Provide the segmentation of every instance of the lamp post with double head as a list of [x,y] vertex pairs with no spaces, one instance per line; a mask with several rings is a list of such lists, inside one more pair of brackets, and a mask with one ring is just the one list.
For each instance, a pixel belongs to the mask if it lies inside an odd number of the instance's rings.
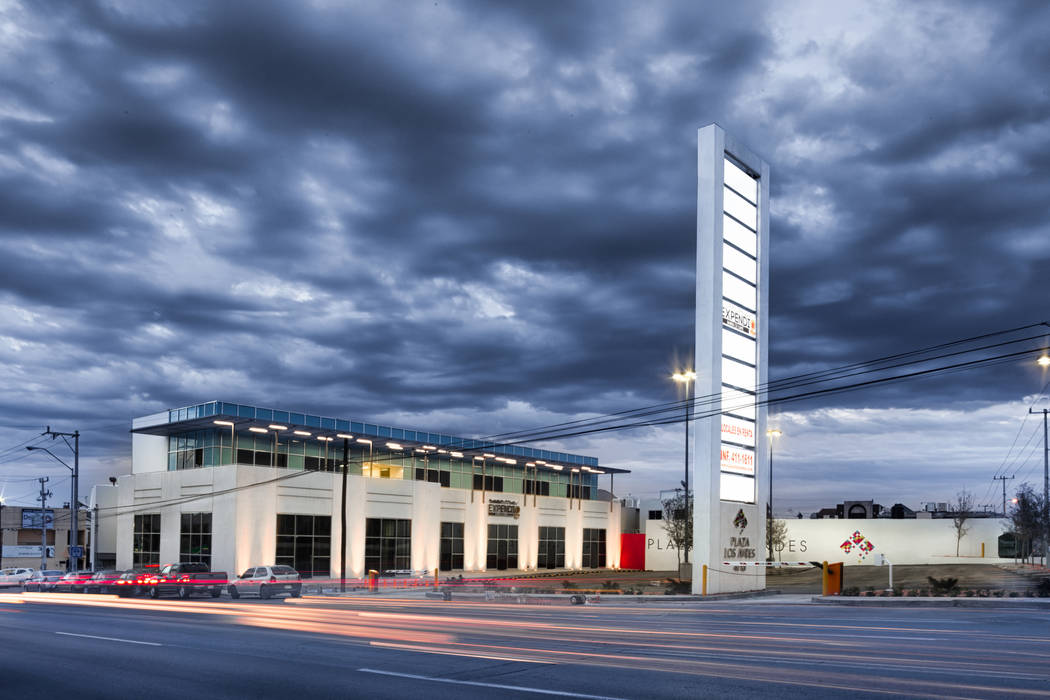
[[[685,385],[685,400],[684,404],[685,410],[685,445],[684,476],[683,482],[686,517],[688,523],[691,514],[690,503],[689,472],[689,426],[691,415],[691,387],[697,376],[696,372],[691,369],[673,373],[672,378],[676,383]],[[686,547],[684,564],[689,564],[689,551]]]

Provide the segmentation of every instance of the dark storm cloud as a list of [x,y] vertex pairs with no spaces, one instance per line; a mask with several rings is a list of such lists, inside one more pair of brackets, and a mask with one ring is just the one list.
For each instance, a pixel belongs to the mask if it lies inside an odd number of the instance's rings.
[[[417,417],[433,429],[502,430],[671,400],[670,363],[692,356],[696,128],[715,120],[768,160],[772,169],[773,376],[838,365],[1050,316],[1034,288],[1047,272],[1048,117],[1046,11],[1038,6],[899,8],[900,23],[807,5],[793,12],[762,3],[712,8],[690,3],[457,3],[310,5],[299,3],[84,3],[27,4],[12,9],[0,101],[0,328],[4,422],[12,428],[67,421],[98,432],[98,458],[125,459],[129,416],[215,398],[365,417]],[[989,373],[912,385],[833,399],[843,405],[906,406],[936,400],[1001,400],[1025,391],[1023,381]],[[515,401],[528,408],[499,413]]]

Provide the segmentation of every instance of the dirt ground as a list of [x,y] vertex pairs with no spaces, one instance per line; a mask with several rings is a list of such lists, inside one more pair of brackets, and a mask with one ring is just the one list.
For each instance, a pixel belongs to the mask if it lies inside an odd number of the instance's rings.
[[[957,585],[960,589],[994,589],[1023,592],[1038,585],[1039,579],[1033,572],[1022,573],[1023,569],[1012,567],[1008,569],[993,565],[971,564],[942,564],[938,565],[899,565],[893,567],[894,586],[904,588],[929,588],[927,577],[942,578],[950,577],[959,579]],[[786,593],[819,593],[821,589],[821,572],[817,569],[796,570],[788,569],[771,569],[767,574],[767,587]],[[875,566],[846,566],[843,570],[843,588],[856,587],[863,591],[870,589],[884,589],[888,587],[889,567]]]

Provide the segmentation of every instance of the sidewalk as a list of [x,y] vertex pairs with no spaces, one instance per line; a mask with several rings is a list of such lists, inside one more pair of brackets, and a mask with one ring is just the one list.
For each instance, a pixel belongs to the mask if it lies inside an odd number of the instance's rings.
[[1019,597],[1015,598],[941,597],[877,597],[848,596],[813,596],[810,601],[815,604],[873,607],[955,607],[992,609],[1011,608],[1036,608],[1050,611],[1050,598],[1029,598]]

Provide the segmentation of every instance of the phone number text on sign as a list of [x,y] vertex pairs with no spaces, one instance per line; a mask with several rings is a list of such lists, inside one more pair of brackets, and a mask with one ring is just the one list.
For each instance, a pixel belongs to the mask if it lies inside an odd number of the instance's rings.
[[721,449],[721,454],[720,467],[722,471],[735,473],[753,476],[755,472],[755,456],[753,451],[722,444]]

